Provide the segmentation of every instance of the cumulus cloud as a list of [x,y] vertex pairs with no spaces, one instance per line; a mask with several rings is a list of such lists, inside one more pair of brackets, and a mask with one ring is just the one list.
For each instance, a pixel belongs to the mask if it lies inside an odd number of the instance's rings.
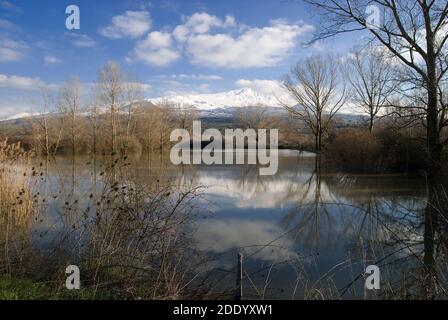
[[204,65],[211,67],[230,68],[246,68],[274,66],[283,60],[297,44],[299,36],[312,30],[312,26],[304,25],[290,24],[284,21],[272,21],[270,26],[261,28],[247,28],[239,36],[233,36],[229,34],[200,34],[191,36],[187,41],[187,51],[190,56],[193,63]]
[[10,38],[6,36],[0,36],[0,62],[15,62],[20,60],[24,57],[26,52],[29,46],[24,42],[20,40],[15,40]]
[[171,36],[169,33],[163,32],[156,31],[149,33],[146,39],[139,43],[143,47],[148,47],[152,46],[158,48],[165,48],[170,47],[172,42],[171,40]]
[[79,48],[88,48],[96,46],[96,42],[93,39],[86,35],[82,34],[70,33],[65,34],[70,38],[70,42],[75,46]]
[[138,42],[133,52],[133,57],[138,60],[142,61],[147,64],[151,65],[160,66],[165,66],[170,64],[174,62],[179,59],[180,55],[178,51],[172,47],[172,37],[170,33],[157,31],[153,31],[147,35],[147,37],[143,40]]
[[236,22],[234,16],[226,16],[225,19],[221,19],[214,15],[210,15],[206,13],[202,12],[203,13],[196,13],[191,16],[184,19],[185,23],[176,27],[173,32],[173,36],[179,41],[185,41],[189,35],[194,34],[201,34],[208,33],[211,29],[215,27],[226,28],[236,26]]
[[137,38],[142,36],[150,30],[152,22],[150,16],[149,12],[145,11],[127,11],[122,15],[114,16],[109,26],[99,29],[99,33],[105,37],[112,39],[119,39],[127,37],[133,38]]
[[[138,42],[134,50],[134,57],[151,65],[167,65],[178,60],[183,55],[195,64],[216,68],[253,68],[274,66],[284,60],[293,49],[297,46],[299,37],[313,30],[313,26],[302,23],[291,23],[282,19],[270,21],[269,25],[264,27],[249,27],[238,24],[233,16],[227,16],[222,18],[202,12],[183,18],[183,23],[168,32],[166,27],[162,33],[158,31],[150,33],[144,41]],[[155,46],[150,49],[149,43]]]
[[14,75],[9,76],[4,74],[0,74],[0,87],[18,89],[34,90],[40,87],[45,85],[43,81],[42,81],[38,78],[34,78],[18,76]]

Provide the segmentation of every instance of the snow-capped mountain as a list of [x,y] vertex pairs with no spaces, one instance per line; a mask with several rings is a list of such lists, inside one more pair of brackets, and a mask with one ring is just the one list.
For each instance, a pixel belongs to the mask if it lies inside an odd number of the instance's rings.
[[30,118],[39,115],[39,113],[19,112],[21,113],[18,113],[8,117],[5,119],[3,119],[7,121],[11,120],[15,120],[25,118]]
[[[287,112],[281,107],[281,103],[286,103],[292,106],[295,102],[284,92],[279,92],[270,94],[260,92],[250,88],[242,88],[244,89],[233,90],[225,92],[202,94],[190,94],[144,99],[149,105],[158,105],[166,103],[173,104],[185,107],[193,107],[199,110],[202,117],[225,118],[232,117],[246,107],[264,107],[267,113],[282,114]],[[351,122],[358,122],[360,116],[350,111],[341,110],[337,117],[343,119],[346,123],[349,119]],[[30,113],[21,113],[6,119],[0,119],[0,121],[13,121],[38,116],[38,113],[34,114]],[[109,107],[101,107],[96,111],[100,114],[105,114],[109,112]],[[86,112],[79,115],[88,117],[90,113]]]
[[267,94],[261,93],[249,88],[242,88],[244,89],[233,90],[225,92],[205,94],[193,94],[174,96],[156,98],[146,100],[152,103],[157,104],[165,102],[194,107],[200,110],[208,110],[220,108],[257,106],[272,107],[280,107],[280,101],[285,101],[285,95]]

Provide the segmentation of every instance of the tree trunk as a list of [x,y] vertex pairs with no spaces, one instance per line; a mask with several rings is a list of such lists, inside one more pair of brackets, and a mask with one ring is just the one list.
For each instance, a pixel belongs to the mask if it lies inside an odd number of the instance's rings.
[[47,119],[45,118],[45,136],[45,152],[46,156],[49,156],[50,154],[49,134],[48,125]]
[[116,131],[115,114],[115,108],[113,105],[111,115],[111,122],[112,138],[112,142],[111,140],[112,146],[112,155],[115,155],[116,151]]
[[429,176],[431,179],[437,176],[440,170],[441,150],[439,133],[438,128],[438,108],[436,70],[436,61],[433,49],[431,36],[427,35],[428,46],[427,71],[428,69],[427,84],[428,103],[427,108],[427,142],[429,166],[428,171]]
[[431,19],[428,8],[424,8],[426,36],[427,57],[426,61],[427,73],[426,83],[428,96],[427,115],[427,137],[428,159],[428,174],[430,179],[436,178],[440,171],[442,145],[441,147],[438,126],[438,110],[437,87],[436,56],[434,49],[434,35],[432,31]]
[[[97,151],[97,127],[96,122],[93,127],[93,152],[94,156],[96,155]],[[96,120],[97,119],[93,120],[96,121]]]
[[75,156],[76,154],[76,118],[75,114],[73,111],[72,118],[71,134],[72,150],[72,155]]
[[428,83],[428,90],[427,123],[427,137],[428,159],[428,175],[430,179],[436,178],[440,172],[441,158],[441,147],[439,134],[438,127],[438,112],[437,108],[438,104],[437,97],[436,86],[433,81],[433,83]]
[[322,150],[322,135],[323,135],[322,131],[319,131],[318,145],[319,147],[319,156]]
[[130,110],[128,117],[126,127],[125,145],[124,146],[124,154],[127,155],[127,151],[128,151],[130,137],[131,125],[131,112]]

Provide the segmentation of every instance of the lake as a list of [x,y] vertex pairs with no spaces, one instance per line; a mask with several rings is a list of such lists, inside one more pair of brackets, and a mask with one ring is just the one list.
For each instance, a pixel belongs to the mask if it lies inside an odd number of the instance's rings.
[[[235,287],[237,255],[242,252],[244,273],[243,288],[244,298],[277,298],[290,299],[333,298],[375,298],[386,293],[365,290],[363,272],[368,265],[373,264],[380,266],[382,285],[388,286],[403,280],[403,273],[419,269],[419,260],[424,252],[422,215],[425,208],[426,190],[424,180],[416,176],[379,174],[347,174],[316,169],[314,154],[282,149],[279,153],[279,166],[277,174],[270,176],[261,176],[256,165],[205,165],[175,166],[170,163],[169,158],[158,155],[152,156],[131,157],[127,174],[137,181],[157,180],[182,185],[201,186],[201,194],[197,200],[194,228],[195,247],[208,257],[208,262],[200,267],[201,275],[206,275],[210,285],[210,298],[231,298]],[[45,186],[54,193],[59,192],[86,197],[90,185],[99,178],[102,166],[101,160],[97,160],[96,167],[88,157],[69,158],[59,157],[49,165],[49,181]],[[44,223],[58,226],[58,222],[54,216],[54,221]],[[56,207],[61,204],[55,198],[52,205]],[[50,249],[52,241],[45,243]],[[52,232],[59,232],[56,226]]]

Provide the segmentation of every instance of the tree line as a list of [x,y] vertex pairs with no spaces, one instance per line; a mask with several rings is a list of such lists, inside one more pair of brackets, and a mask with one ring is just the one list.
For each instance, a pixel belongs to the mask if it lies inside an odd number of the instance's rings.
[[13,141],[19,141],[27,148],[43,156],[54,156],[58,154],[125,154],[147,150],[151,152],[162,151],[170,144],[169,135],[173,128],[189,128],[193,120],[197,118],[197,113],[195,109],[163,102],[157,105],[148,102],[143,99],[144,85],[133,76],[124,72],[118,63],[110,61],[98,71],[97,81],[89,86],[83,85],[80,79],[76,77],[69,80],[65,83],[55,92],[46,87],[40,88],[41,96],[39,103],[41,112],[37,115],[3,127],[2,134]]
[[[448,140],[447,90],[448,54],[448,6],[445,1],[399,1],[391,0],[365,1],[307,0],[325,18],[314,40],[320,40],[343,33],[366,29],[371,36],[366,45],[356,47],[346,56],[313,55],[298,62],[284,79],[283,86],[295,103],[280,102],[290,118],[269,114],[262,105],[242,109],[237,116],[237,123],[244,128],[279,127],[282,143],[290,147],[310,149],[320,155],[334,142],[344,143],[340,137],[351,138],[357,134],[358,139],[346,143],[370,144],[370,150],[381,150],[381,154],[394,154],[403,145],[410,145],[412,155],[423,154],[425,166],[430,176],[437,176],[441,169]],[[162,151],[169,146],[169,134],[173,128],[188,128],[199,115],[192,107],[167,104],[154,105],[143,100],[143,85],[134,77],[123,71],[117,63],[110,62],[98,71],[97,81],[93,84],[88,104],[82,99],[85,89],[77,77],[66,82],[55,94],[43,88],[41,114],[33,118],[31,128],[16,136],[42,155],[53,155],[61,152],[126,153],[143,149],[150,151]],[[341,125],[337,119],[344,107],[349,107],[364,115],[366,132],[340,132]],[[370,4],[380,8],[381,20],[373,27],[364,14]],[[409,148],[403,152],[409,157]],[[394,147],[379,148],[378,145]]]
[[[338,35],[364,30],[368,32],[370,47],[353,53],[348,59],[348,65],[343,79],[339,78],[344,72],[337,73],[338,62],[333,58],[311,57],[296,66],[285,82],[285,86],[298,103],[297,107],[285,106],[293,116],[306,122],[315,136],[317,153],[321,151],[321,137],[328,133],[329,123],[334,114],[339,111],[345,101],[349,100],[364,111],[370,118],[369,130],[373,131],[375,118],[388,116],[399,128],[422,128],[416,138],[423,138],[428,174],[431,179],[437,177],[441,170],[444,149],[448,143],[447,89],[448,55],[448,3],[444,0],[409,0],[405,1],[391,0],[340,1],[336,0],[304,0],[316,9],[323,19],[314,42]],[[373,5],[378,11],[378,21],[372,23],[366,13]]]

